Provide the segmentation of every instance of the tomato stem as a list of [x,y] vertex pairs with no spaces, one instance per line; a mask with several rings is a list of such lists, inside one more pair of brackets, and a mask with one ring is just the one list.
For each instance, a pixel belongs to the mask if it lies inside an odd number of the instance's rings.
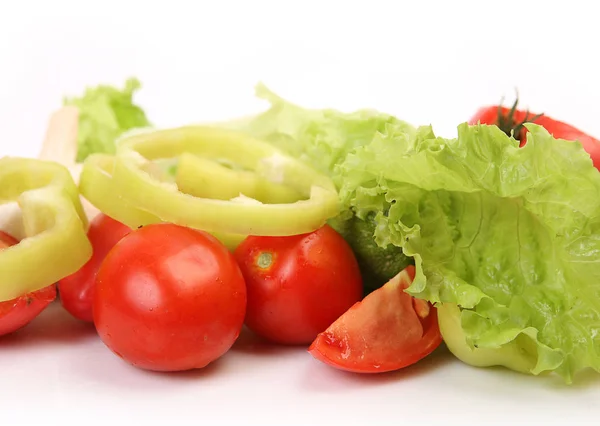
[[515,119],[515,112],[516,114],[519,100],[517,92],[517,96],[513,104],[507,114],[503,114],[503,109],[502,105],[504,101],[503,97],[498,106],[498,110],[497,125],[503,132],[521,142],[522,135],[523,137],[524,124],[534,122],[543,115],[543,113],[535,115],[529,119],[531,113],[527,109],[524,119],[519,122]]
[[257,260],[257,264],[260,268],[264,269],[268,269],[272,264],[273,258],[272,254],[269,252],[264,252],[259,255],[259,256]]

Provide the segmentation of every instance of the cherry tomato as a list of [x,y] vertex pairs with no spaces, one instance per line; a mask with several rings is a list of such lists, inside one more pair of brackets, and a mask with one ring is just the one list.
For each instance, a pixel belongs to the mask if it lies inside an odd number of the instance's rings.
[[227,352],[238,337],[243,325],[246,305],[246,291],[243,276],[232,255],[224,245],[212,236],[204,232],[166,223],[146,226],[132,232],[119,241],[107,255],[98,272],[93,307],[94,323],[103,342],[116,354],[131,364],[140,368],[157,371],[178,371],[204,367]]
[[104,214],[100,213],[91,222],[88,232],[88,236],[93,248],[92,256],[85,265],[73,274],[62,279],[58,285],[59,298],[63,307],[72,315],[80,320],[93,322],[92,307],[93,294],[97,272],[102,262],[112,247],[127,234],[131,232],[130,228]]
[[246,326],[257,334],[276,343],[295,345],[310,344],[319,333],[323,331],[344,312],[362,297],[363,292],[361,276],[357,261],[351,249],[344,239],[328,225],[312,233],[282,237],[267,237],[251,236],[245,239],[234,252],[246,280],[248,299]]
[[[0,302],[0,336],[9,334],[20,329],[28,324],[44,310],[56,297],[56,288],[54,284],[39,290],[8,301]],[[18,240],[4,232],[0,231],[0,251],[18,243]]]
[[526,142],[526,136],[527,130],[522,124],[532,122],[543,127],[557,139],[563,139],[571,141],[579,141],[582,145],[584,149],[590,156],[595,167],[600,170],[600,141],[569,124],[560,121],[552,118],[546,115],[530,113],[530,112],[517,109],[518,99],[511,108],[500,106],[492,106],[480,108],[473,117],[469,120],[469,124],[485,124],[496,125],[510,136],[514,132],[515,138],[520,141],[522,147]]
[[442,337],[438,327],[437,310],[428,302],[414,298],[404,291],[413,282],[415,271],[414,266],[410,265],[382,287],[369,294],[345,313],[326,330],[318,336],[309,348],[309,352],[317,359],[336,368],[352,372],[363,373],[387,372],[400,369],[415,363],[434,351],[442,343]]

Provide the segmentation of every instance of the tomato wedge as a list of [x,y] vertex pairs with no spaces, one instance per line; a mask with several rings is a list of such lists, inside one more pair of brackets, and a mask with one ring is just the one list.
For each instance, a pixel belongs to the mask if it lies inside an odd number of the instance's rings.
[[[16,331],[27,325],[45,309],[56,297],[56,288],[54,284],[34,292],[29,293],[17,298],[8,301],[0,302],[0,336],[6,335]],[[0,251],[18,243],[18,240],[4,232],[0,231]]]
[[358,302],[339,318],[311,344],[309,351],[315,358],[329,365],[342,370],[359,373],[379,373],[397,370],[415,363],[433,352],[443,341],[438,325],[436,309],[428,302],[414,298],[404,291],[413,281],[415,274],[415,267],[411,264],[382,287],[369,294],[362,301]]

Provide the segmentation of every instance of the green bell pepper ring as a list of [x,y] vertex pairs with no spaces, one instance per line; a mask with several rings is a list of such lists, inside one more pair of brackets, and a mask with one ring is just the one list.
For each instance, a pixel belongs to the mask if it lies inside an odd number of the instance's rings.
[[[328,219],[339,213],[339,199],[333,182],[326,176],[319,173],[309,166],[294,158],[286,155],[271,145],[234,131],[201,126],[191,126],[132,135],[119,140],[112,176],[110,191],[111,197],[123,200],[139,209],[150,213],[165,222],[170,222],[218,234],[255,235],[290,235],[312,232],[325,224]],[[253,171],[260,178],[276,184],[288,186],[300,196],[305,198],[292,203],[264,204],[255,200],[247,202],[243,199],[231,200],[195,197],[180,191],[176,182],[160,181],[146,172],[148,162],[168,158],[180,157],[189,154],[216,161],[225,160],[237,164],[244,169]],[[81,188],[85,197],[95,205],[94,183],[84,182],[82,174]],[[187,179],[185,173],[177,172],[177,180],[181,182]],[[134,227],[144,224],[134,220],[127,225]]]
[[97,208],[105,214],[110,217],[133,228],[150,224],[162,222],[160,219],[151,213],[140,209],[125,200],[121,197],[115,196],[112,184],[112,173],[115,163],[115,159],[112,155],[96,153],[89,156],[84,163],[80,177],[79,190],[83,196]]
[[227,200],[237,197],[241,194],[264,203],[293,203],[302,198],[301,194],[289,186],[273,182],[259,176],[254,172],[246,170],[234,170],[210,159],[187,153],[183,153],[179,159],[175,179],[178,187],[181,192],[198,197]]
[[21,208],[25,237],[20,243],[0,251],[0,301],[7,301],[48,286],[77,271],[88,261],[92,253],[92,247],[86,235],[87,220],[80,201],[78,189],[67,168],[57,163],[39,160],[5,157],[0,159],[0,204],[16,201]]
[[[79,189],[82,195],[98,209],[108,216],[134,229],[137,227],[162,222],[160,218],[147,211],[138,208],[121,197],[115,195],[113,187],[112,176],[116,157],[105,154],[92,154],[85,161],[80,177]],[[211,233],[232,251],[246,236],[224,233]]]

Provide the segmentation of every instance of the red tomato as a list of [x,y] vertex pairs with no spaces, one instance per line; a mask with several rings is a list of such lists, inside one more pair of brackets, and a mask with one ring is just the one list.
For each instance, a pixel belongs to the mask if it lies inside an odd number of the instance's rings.
[[525,145],[527,129],[522,125],[527,122],[533,122],[543,127],[557,139],[563,139],[571,141],[579,141],[582,145],[584,149],[590,156],[595,167],[600,170],[600,141],[572,126],[568,124],[554,119],[549,116],[531,113],[517,109],[518,99],[511,108],[496,106],[485,107],[478,110],[474,116],[469,120],[469,124],[485,124],[496,125],[509,135],[514,131],[516,140],[521,141],[521,146]]
[[[39,290],[8,301],[0,302],[0,336],[14,332],[28,324],[44,310],[56,297],[56,287],[52,285]],[[7,233],[0,231],[0,251],[13,245],[18,244],[18,241]]]
[[257,334],[276,343],[287,344],[310,344],[319,333],[323,331],[344,312],[361,298],[363,293],[362,281],[357,261],[350,247],[342,237],[328,225],[312,233],[282,237],[266,237],[250,236],[241,243],[234,253],[246,280],[248,299],[246,326]]
[[91,322],[93,321],[92,308],[93,292],[97,273],[100,265],[112,247],[127,234],[131,232],[130,228],[104,214],[100,213],[91,221],[88,232],[88,236],[93,248],[92,256],[85,265],[73,274],[62,279],[57,286],[61,303],[64,308],[75,317],[81,320]]
[[412,264],[383,286],[368,295],[345,313],[324,332],[319,335],[309,348],[309,352],[317,359],[331,366],[351,372],[364,373],[386,372],[400,369],[415,363],[433,352],[442,343],[442,337],[438,326],[436,309],[426,301],[414,298],[404,291],[411,284],[416,270]]
[[204,367],[227,352],[239,335],[244,320],[246,304],[246,291],[243,277],[232,255],[224,245],[207,233],[171,224],[155,224],[133,231],[116,244],[106,257],[98,272],[93,307],[94,323],[103,342],[117,355],[137,367],[157,371],[178,371]]

